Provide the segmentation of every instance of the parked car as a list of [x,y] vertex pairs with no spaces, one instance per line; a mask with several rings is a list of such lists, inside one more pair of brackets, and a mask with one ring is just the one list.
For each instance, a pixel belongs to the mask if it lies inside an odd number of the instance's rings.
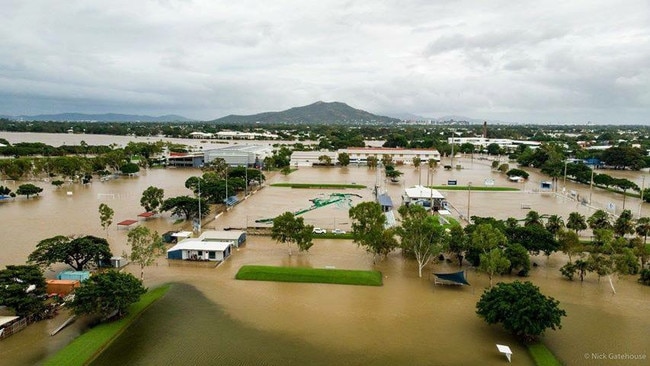
[[313,233],[318,234],[325,234],[327,231],[325,229],[319,228],[314,228],[313,231]]
[[343,230],[339,229],[336,229],[332,230],[332,233],[335,234],[343,234],[347,233]]

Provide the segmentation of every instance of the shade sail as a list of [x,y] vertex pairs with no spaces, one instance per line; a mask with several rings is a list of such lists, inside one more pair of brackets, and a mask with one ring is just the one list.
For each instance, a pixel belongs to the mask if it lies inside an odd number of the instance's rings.
[[[447,281],[449,285],[450,284],[467,285],[471,285],[467,281],[464,275],[464,271],[458,271],[460,272],[448,273],[433,273],[437,278],[443,281]],[[441,282],[439,283],[445,284],[445,282]]]

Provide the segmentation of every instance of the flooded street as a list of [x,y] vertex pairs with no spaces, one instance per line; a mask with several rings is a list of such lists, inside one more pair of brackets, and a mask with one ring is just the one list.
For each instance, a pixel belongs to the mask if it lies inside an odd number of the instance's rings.
[[[309,253],[287,254],[287,248],[266,237],[249,235],[247,243],[218,268],[169,267],[163,258],[145,271],[147,287],[170,281],[178,283],[165,298],[155,304],[98,359],[95,364],[219,364],[256,365],[260,364],[453,365],[503,365],[506,358],[497,352],[495,344],[508,344],[513,350],[513,365],[533,365],[525,348],[499,326],[489,326],[475,314],[475,305],[488,283],[487,276],[468,269],[467,277],[472,286],[463,288],[434,286],[429,266],[418,279],[416,262],[404,260],[398,252],[374,266],[370,255],[349,240],[316,239]],[[187,178],[201,173],[192,169],[152,169],[140,173],[138,177],[93,182],[90,186],[66,185],[58,189],[45,182],[36,183],[45,189],[40,198],[0,203],[0,216],[4,232],[0,266],[23,263],[39,241],[60,234],[94,235],[108,238],[115,255],[126,250],[126,229],[118,229],[115,224],[143,212],[139,202],[143,190],[152,185],[164,189],[166,198],[191,193],[182,185]],[[560,252],[549,257],[537,257],[529,278],[547,295],[557,298],[567,313],[561,330],[547,332],[543,340],[562,362],[568,365],[648,364],[644,361],[592,360],[592,354],[609,353],[648,354],[650,288],[636,284],[636,276],[613,278],[617,292],[614,296],[607,281],[590,274],[583,283],[561,279],[559,268],[567,261]],[[440,185],[456,179],[459,185],[483,186],[486,179],[494,179],[494,185],[518,187],[521,192],[442,191],[454,208],[453,216],[468,215],[523,218],[528,211],[522,205],[543,214],[558,214],[565,219],[575,210],[586,216],[613,203],[619,214],[623,206],[622,196],[593,188],[591,206],[579,204],[576,200],[539,189],[541,181],[548,179],[533,173],[526,183],[510,183],[503,174],[490,171],[489,161],[461,159],[462,170],[445,171],[439,167],[428,181],[426,168],[397,167],[405,173],[397,185],[379,180],[397,206],[404,188],[418,183]],[[378,180],[375,170],[357,166],[342,168],[301,168],[286,177],[275,173],[268,182],[311,182],[354,183],[366,185],[367,189],[326,190],[281,188],[267,186],[216,219],[207,218],[203,229],[254,226],[254,221],[309,207],[311,199],[332,193],[353,193],[363,196],[351,198],[351,204],[373,199],[372,188]],[[380,270],[384,276],[384,286],[374,287],[244,281],[233,280],[236,272],[243,264],[255,264]],[[79,321],[52,338],[47,334],[65,320],[61,317],[37,323],[0,343],[0,365],[33,365],[54,353],[83,331],[86,325]],[[304,213],[305,222],[321,228],[351,230],[346,205],[331,205]],[[160,232],[190,228],[187,223],[175,224],[167,214],[140,223]],[[99,223],[98,204],[105,203],[115,210],[114,224],[104,233]],[[629,196],[624,205],[635,215],[650,216],[650,207]],[[589,197],[589,187],[566,181],[566,191]],[[644,172],[622,172],[640,185]],[[456,265],[438,264],[434,270],[456,270]],[[89,144],[106,144],[107,136],[101,143],[83,138]],[[0,183],[16,190],[15,182]],[[46,277],[54,277],[55,271],[46,271]],[[500,277],[507,282],[517,277]],[[133,265],[126,270],[139,272]]]

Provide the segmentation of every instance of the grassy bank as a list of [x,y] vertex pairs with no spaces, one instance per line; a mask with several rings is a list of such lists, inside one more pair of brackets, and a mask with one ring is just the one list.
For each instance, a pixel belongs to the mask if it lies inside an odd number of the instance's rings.
[[[479,186],[472,186],[471,189],[473,191],[494,191],[498,192],[511,191],[521,191],[517,188],[507,187]],[[440,186],[430,186],[430,188],[438,190],[446,190],[461,191],[465,191],[471,188],[467,186],[456,186],[442,185]]]
[[536,365],[541,366],[559,366],[563,365],[560,362],[544,344],[540,343],[534,344],[528,344],[527,346],[528,350]]
[[54,355],[45,361],[44,365],[58,366],[63,365],[69,366],[84,365],[88,364],[99,354],[131,324],[146,308],[165,294],[169,290],[170,284],[152,289],[141,297],[140,301],[132,305],[127,316],[117,321],[101,324],[91,329],[87,332],[74,339],[71,343]]
[[248,265],[241,267],[235,277],[236,279],[243,280],[273,281],[286,282],[319,283],[357,285],[376,286],[383,285],[381,272],[377,271],[347,270],[315,268],[285,267],[263,266],[256,266]]
[[347,188],[358,189],[363,189],[367,187],[365,185],[355,184],[340,184],[318,183],[274,183],[270,186],[277,187],[293,188],[314,189],[343,189]]

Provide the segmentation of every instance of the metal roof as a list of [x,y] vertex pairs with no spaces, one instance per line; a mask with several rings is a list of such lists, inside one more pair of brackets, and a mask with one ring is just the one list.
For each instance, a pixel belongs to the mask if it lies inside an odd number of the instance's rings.
[[195,250],[218,251],[224,251],[233,244],[230,242],[208,241],[201,241],[197,239],[188,239],[182,241],[175,245],[171,248],[167,250],[168,253],[173,251],[182,250]]

